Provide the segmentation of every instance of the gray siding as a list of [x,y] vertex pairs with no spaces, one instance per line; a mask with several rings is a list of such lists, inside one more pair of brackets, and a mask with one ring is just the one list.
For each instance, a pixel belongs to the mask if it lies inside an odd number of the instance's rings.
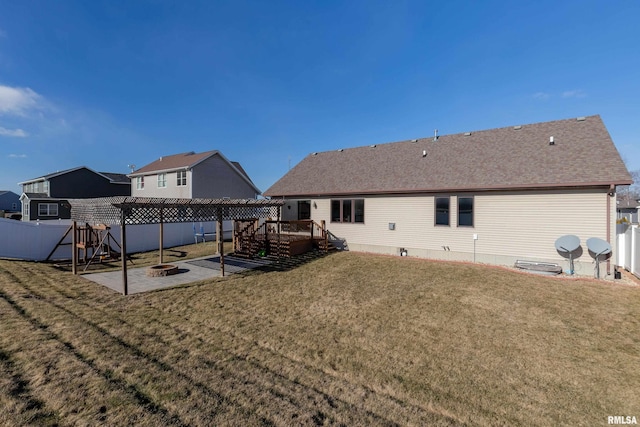
[[130,195],[130,186],[127,184],[114,184],[108,179],[85,168],[82,168],[54,177],[49,180],[50,184],[49,195],[56,198],[87,198],[117,196],[126,196]]
[[223,159],[218,154],[208,158],[194,167],[193,172],[193,182],[192,197],[197,198],[220,198],[224,197],[235,198],[256,198],[256,191],[250,184]]

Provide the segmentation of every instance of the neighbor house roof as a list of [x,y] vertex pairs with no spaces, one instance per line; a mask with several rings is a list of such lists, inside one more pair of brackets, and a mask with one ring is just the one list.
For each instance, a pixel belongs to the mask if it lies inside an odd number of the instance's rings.
[[189,152],[166,156],[163,156],[153,162],[148,164],[141,168],[136,170],[128,175],[130,177],[142,176],[143,175],[190,169],[212,156],[217,155],[222,159],[255,189],[258,194],[260,191],[252,181],[246,172],[239,163],[230,161],[218,150],[213,150],[201,153]]
[[129,174],[130,177],[138,176],[154,172],[163,172],[191,168],[206,159],[217,153],[215,150],[201,153],[189,152],[160,157],[160,158]]
[[104,172],[100,172],[98,173],[108,178],[112,183],[117,184],[130,184],[130,178],[125,174],[118,173]]
[[603,186],[630,184],[632,180],[600,117],[596,115],[571,119],[425,138],[310,154],[265,192],[269,197],[296,196],[403,193],[564,187]]
[[36,182],[42,181],[49,180],[58,176],[73,172],[82,169],[86,169],[98,175],[100,175],[107,179],[113,183],[125,183],[129,184],[130,180],[126,174],[103,172],[97,172],[85,166],[81,166],[72,168],[47,174],[37,178],[32,179],[18,183],[20,185]]

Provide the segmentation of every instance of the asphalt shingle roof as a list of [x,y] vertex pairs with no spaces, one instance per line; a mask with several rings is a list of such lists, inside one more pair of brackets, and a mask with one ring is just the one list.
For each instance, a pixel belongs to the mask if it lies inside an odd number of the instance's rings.
[[211,156],[218,151],[206,151],[208,152],[199,153],[189,152],[166,156],[163,156],[153,162],[148,164],[129,175],[132,176],[152,172],[174,170],[190,167]]
[[[506,189],[512,189],[630,184],[632,180],[600,116],[577,118],[441,136],[435,142],[433,137],[310,154],[265,192],[266,197],[398,193]],[[550,145],[550,136],[555,141]]]

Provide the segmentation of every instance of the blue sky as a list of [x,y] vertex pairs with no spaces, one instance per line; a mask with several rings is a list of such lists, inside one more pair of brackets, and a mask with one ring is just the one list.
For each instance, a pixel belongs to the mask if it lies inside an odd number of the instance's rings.
[[163,155],[218,149],[229,159],[240,162],[263,192],[310,152],[431,136],[436,128],[441,135],[589,115],[600,113],[630,171],[640,169],[640,2],[635,0],[605,1],[328,1],[72,1],[0,0],[0,189],[20,192],[16,183],[59,170],[85,165],[97,171],[128,173],[130,163],[140,167]]

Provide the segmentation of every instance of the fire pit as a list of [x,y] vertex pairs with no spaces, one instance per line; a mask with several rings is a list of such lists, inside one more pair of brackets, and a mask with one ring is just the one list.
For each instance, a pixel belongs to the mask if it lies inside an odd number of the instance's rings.
[[176,265],[166,264],[161,264],[159,265],[155,265],[147,268],[146,275],[150,277],[162,277],[170,275],[178,274],[178,268]]

